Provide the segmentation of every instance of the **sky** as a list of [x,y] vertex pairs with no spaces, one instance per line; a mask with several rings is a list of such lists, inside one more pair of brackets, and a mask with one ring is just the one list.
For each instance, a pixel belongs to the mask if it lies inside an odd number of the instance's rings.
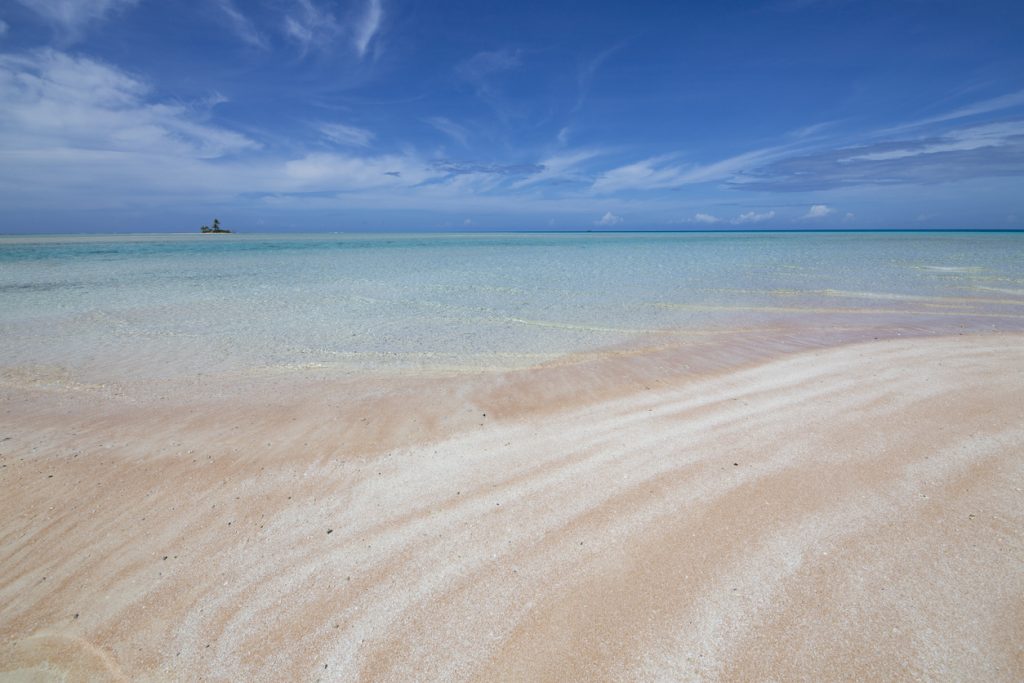
[[741,0],[652,2],[345,0],[6,0],[0,6],[0,233],[170,231],[191,233],[217,216],[225,227],[243,231],[762,229],[1024,228],[1024,2],[1017,0]]

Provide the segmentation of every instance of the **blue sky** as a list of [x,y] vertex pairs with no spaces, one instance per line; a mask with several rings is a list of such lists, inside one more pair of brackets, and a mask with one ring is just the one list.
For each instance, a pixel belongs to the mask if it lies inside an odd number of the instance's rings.
[[216,216],[227,226],[246,231],[281,230],[824,228],[1024,228],[1024,4],[1018,0],[793,0],[599,3],[518,1],[314,0],[10,0],[0,10],[0,232],[193,231]]

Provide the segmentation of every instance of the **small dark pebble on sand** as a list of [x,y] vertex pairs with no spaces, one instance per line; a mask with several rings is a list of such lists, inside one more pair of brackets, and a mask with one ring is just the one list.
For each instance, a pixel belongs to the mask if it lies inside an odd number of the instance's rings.
[[327,532],[327,534],[331,534],[333,531],[333,529],[328,529]]

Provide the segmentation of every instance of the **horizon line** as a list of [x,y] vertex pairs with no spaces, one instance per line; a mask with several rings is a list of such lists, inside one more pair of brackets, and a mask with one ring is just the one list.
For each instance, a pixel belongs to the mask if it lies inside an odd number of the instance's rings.
[[[329,235],[333,234],[366,235],[380,234],[385,235],[448,234],[476,235],[511,234],[599,234],[617,235],[640,234],[756,234],[779,233],[939,233],[1024,233],[1024,228],[733,228],[711,229],[706,228],[650,229],[623,229],[615,230],[574,228],[466,230],[454,229],[428,229],[420,230],[410,229],[344,230],[265,230],[245,231],[233,230],[225,235]],[[97,232],[0,232],[0,237],[91,236],[206,236],[202,233],[194,231],[156,231]]]

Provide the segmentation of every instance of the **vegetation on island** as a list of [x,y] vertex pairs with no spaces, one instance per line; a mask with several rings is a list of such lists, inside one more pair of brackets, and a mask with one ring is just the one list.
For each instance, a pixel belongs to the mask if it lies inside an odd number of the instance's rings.
[[205,234],[216,233],[226,234],[227,233],[231,233],[232,231],[221,227],[218,219],[214,218],[212,227],[205,225],[201,227],[201,232]]

